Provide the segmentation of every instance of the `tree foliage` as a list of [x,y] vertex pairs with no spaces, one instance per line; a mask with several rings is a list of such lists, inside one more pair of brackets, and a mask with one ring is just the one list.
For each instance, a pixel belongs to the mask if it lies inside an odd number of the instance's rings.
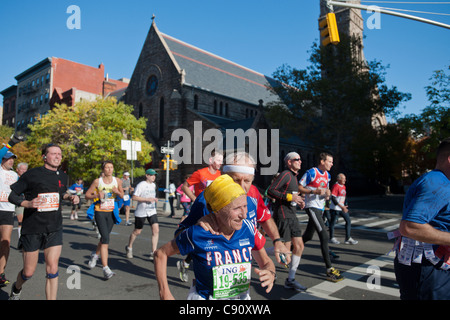
[[133,107],[112,99],[107,99],[98,99],[92,102],[82,101],[70,107],[64,104],[56,106],[45,115],[39,118],[34,124],[29,126],[31,132],[26,143],[39,147],[48,143],[54,143],[60,145],[63,151],[64,163],[69,175],[73,178],[80,177],[87,181],[91,181],[99,176],[101,161],[111,160],[114,164],[116,174],[130,170],[131,163],[126,159],[126,152],[121,149],[121,139],[141,141],[142,151],[137,153],[137,161],[133,175],[138,176],[145,174],[142,166],[151,161],[150,153],[154,148],[145,140],[144,133],[146,126],[146,118],[136,119],[132,113]]
[[[29,167],[34,167],[38,166],[42,164],[42,160],[40,156],[40,151],[35,146],[30,144],[26,142],[21,142],[13,146],[10,151],[14,153],[18,157],[15,161],[15,167],[19,163],[23,162],[28,163]],[[9,142],[11,137],[14,133],[14,129],[8,126],[0,126],[0,143],[5,144]]]
[[[274,77],[283,84],[273,90],[281,97],[279,103],[267,105],[266,111],[269,119],[274,119],[274,125],[289,129],[289,134],[299,136],[315,145],[332,152],[335,159],[335,166],[336,170],[342,170],[344,165],[356,167],[368,174],[377,176],[378,180],[387,178],[383,171],[373,172],[374,165],[369,167],[360,161],[375,161],[376,156],[381,154],[385,146],[376,143],[381,132],[371,124],[375,115],[396,115],[400,104],[410,99],[410,95],[398,91],[396,87],[390,87],[385,84],[386,67],[377,61],[366,62],[362,57],[362,48],[360,39],[342,35],[340,43],[336,46],[319,47],[316,43],[312,47],[309,66],[303,71],[286,65],[282,66],[274,73]],[[386,168],[380,167],[384,172]]]
[[414,146],[415,162],[408,167],[409,172],[415,177],[429,170],[434,168],[436,156],[435,152],[441,140],[450,136],[450,66],[445,70],[441,70],[435,71],[430,79],[430,84],[425,88],[427,95],[429,105],[425,107],[419,115],[409,114],[402,118],[398,119],[398,123],[401,128],[408,131],[412,137],[414,142]]

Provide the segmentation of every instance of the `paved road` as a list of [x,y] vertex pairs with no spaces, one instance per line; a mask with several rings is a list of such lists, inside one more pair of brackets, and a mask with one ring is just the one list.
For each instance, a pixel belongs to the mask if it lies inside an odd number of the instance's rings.
[[[298,293],[283,288],[288,271],[283,266],[277,266],[278,279],[271,293],[266,294],[256,281],[252,282],[251,295],[253,300],[303,300],[322,299],[333,300],[337,299],[354,300],[400,299],[393,274],[392,256],[386,255],[392,247],[392,242],[387,239],[386,232],[396,228],[401,218],[401,211],[402,196],[386,196],[384,197],[354,198],[349,201],[352,208],[353,229],[352,236],[360,242],[356,245],[330,245],[331,249],[340,256],[334,265],[343,272],[346,279],[336,284],[325,280],[325,267],[320,254],[319,242],[316,235],[306,246],[297,274],[297,280],[309,288],[306,293]],[[91,251],[95,250],[98,240],[90,222],[82,212],[78,221],[70,221],[69,216],[70,210],[69,206],[64,206],[64,244],[60,263],[58,300],[159,300],[157,284],[155,278],[153,264],[148,258],[150,245],[151,232],[149,226],[145,225],[143,232],[137,239],[134,245],[134,259],[126,259],[125,246],[134,227],[121,224],[114,227],[111,237],[110,252],[110,268],[118,274],[108,281],[104,281],[100,265],[91,270],[86,265]],[[45,299],[44,289],[45,273],[42,254],[36,272],[24,288],[22,295],[23,300],[40,300]],[[168,271],[169,283],[176,299],[186,299],[190,284],[179,281],[176,265],[179,256],[168,260]],[[170,240],[177,225],[178,219],[169,218],[162,209],[162,200],[159,204],[160,246]],[[21,254],[16,248],[18,231],[14,230],[10,258],[6,271],[7,278],[12,281],[22,266]],[[11,285],[0,289],[0,300],[7,300],[10,289]],[[343,223],[341,218],[336,230],[337,237],[343,240]],[[308,217],[299,210],[298,217],[304,228]],[[176,214],[181,217],[181,210]],[[271,246],[270,239],[266,246]]]

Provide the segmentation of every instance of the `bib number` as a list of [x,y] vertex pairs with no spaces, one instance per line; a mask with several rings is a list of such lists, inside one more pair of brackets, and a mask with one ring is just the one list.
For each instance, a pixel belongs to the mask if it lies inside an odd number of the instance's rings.
[[100,209],[102,210],[109,211],[113,211],[114,209],[114,198],[110,198],[108,199],[103,199],[101,200]]
[[224,299],[232,297],[248,291],[251,279],[251,265],[250,261],[245,263],[239,263],[223,265],[213,267],[213,299]]
[[6,191],[1,191],[0,194],[0,202],[8,202],[9,193],[5,192]]
[[40,212],[56,211],[59,207],[60,197],[59,193],[40,193],[42,194],[38,194],[38,198],[40,201],[40,203],[37,209],[39,213]]

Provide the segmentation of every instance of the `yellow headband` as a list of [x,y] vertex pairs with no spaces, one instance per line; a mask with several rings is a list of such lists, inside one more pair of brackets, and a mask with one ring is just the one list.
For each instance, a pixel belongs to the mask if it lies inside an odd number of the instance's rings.
[[245,195],[245,191],[243,189],[239,184],[235,183],[233,179],[228,175],[222,175],[217,178],[206,188],[204,192],[204,196],[206,201],[210,206],[213,211],[216,212],[224,207],[240,196]]

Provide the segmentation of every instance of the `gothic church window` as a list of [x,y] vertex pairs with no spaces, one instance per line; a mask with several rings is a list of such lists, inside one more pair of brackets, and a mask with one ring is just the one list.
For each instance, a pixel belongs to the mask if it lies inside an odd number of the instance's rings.
[[146,89],[146,91],[149,96],[153,96],[156,92],[158,87],[158,80],[156,76],[155,75],[151,75],[153,76],[150,76],[147,82]]

